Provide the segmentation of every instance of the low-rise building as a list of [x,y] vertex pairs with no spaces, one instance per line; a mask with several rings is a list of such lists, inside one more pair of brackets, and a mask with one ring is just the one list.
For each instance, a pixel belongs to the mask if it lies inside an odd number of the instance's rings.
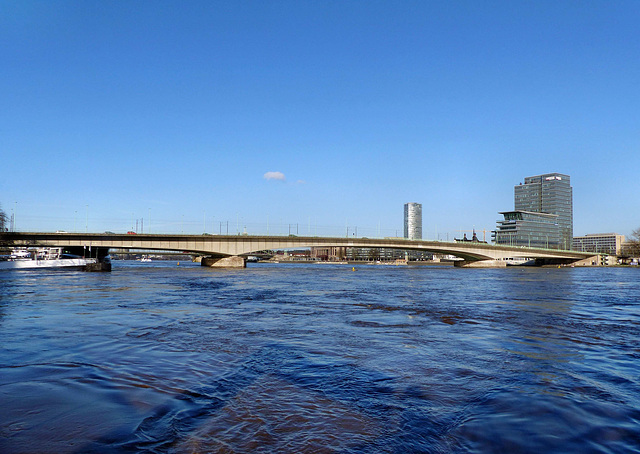
[[577,251],[586,252],[592,252],[600,254],[620,255],[622,251],[625,236],[615,233],[604,233],[600,234],[589,234],[573,238],[572,249]]

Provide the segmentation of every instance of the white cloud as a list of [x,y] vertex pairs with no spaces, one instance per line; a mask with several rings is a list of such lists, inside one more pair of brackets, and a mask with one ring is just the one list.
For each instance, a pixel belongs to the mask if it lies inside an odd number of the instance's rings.
[[263,177],[267,180],[278,180],[283,181],[285,180],[285,176],[282,172],[276,171],[270,171],[265,173]]

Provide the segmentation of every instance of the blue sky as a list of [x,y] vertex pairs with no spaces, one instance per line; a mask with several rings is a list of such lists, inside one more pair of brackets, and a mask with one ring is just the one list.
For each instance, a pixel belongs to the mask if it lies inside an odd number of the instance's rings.
[[345,235],[347,227],[360,236],[402,235],[403,203],[422,202],[424,238],[457,236],[461,230],[493,230],[500,211],[513,209],[513,187],[529,176],[550,172],[570,174],[574,193],[574,234],[616,232],[629,235],[640,223],[640,1],[231,1],[227,2],[129,1],[17,1],[0,2],[0,149],[3,173],[0,183],[0,205],[10,215],[15,212],[18,230],[127,231],[141,218],[152,232],[220,232],[228,232],[288,233],[294,224],[298,234]]

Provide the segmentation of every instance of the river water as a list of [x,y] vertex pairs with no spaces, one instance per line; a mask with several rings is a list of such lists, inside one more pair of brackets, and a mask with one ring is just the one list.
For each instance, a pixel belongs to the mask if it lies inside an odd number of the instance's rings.
[[167,453],[457,453],[622,453],[640,451],[640,270],[628,268],[542,268],[475,269],[375,266],[311,265],[255,264],[243,270],[213,270],[190,264],[115,262],[111,274],[58,271],[2,272],[0,278],[0,453],[109,453],[132,452]]

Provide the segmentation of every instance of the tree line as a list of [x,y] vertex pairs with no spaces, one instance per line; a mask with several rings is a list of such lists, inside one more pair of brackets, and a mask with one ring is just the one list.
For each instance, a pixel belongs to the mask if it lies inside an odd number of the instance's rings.
[[0,232],[4,232],[7,231],[7,226],[8,218],[6,214],[2,209],[0,205]]
[[635,257],[640,256],[640,228],[636,228],[632,233],[630,237],[624,244],[623,253],[628,256]]
[[7,225],[8,221],[8,217],[4,211],[0,205],[0,247],[5,248],[11,245],[5,240],[3,233],[8,231]]

